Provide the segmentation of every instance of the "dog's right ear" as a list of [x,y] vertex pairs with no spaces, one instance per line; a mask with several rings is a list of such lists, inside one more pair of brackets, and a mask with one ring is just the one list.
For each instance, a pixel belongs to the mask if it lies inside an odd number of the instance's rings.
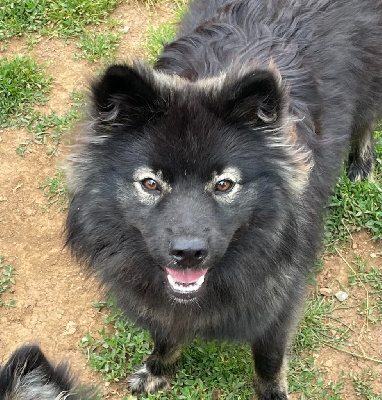
[[93,111],[100,120],[109,121],[114,121],[123,120],[125,125],[134,126],[140,125],[151,118],[159,109],[160,97],[156,91],[149,77],[145,77],[134,68],[127,65],[112,65],[106,71],[99,80],[92,83],[93,105]]

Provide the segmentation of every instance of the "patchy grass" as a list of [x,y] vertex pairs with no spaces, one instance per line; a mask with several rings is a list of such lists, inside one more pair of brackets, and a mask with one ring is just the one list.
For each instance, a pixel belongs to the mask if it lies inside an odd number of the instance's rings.
[[[247,346],[213,342],[204,342],[197,340],[190,346],[185,347],[180,367],[172,381],[174,388],[164,395],[160,393],[155,395],[149,395],[140,399],[192,399],[197,400],[211,398],[217,393],[225,399],[249,399],[252,393],[251,378],[253,371],[250,351]],[[104,322],[110,327],[103,327],[96,336],[88,332],[86,337],[81,340],[81,347],[85,347],[88,355],[91,369],[101,372],[104,378],[109,381],[119,381],[126,378],[143,360],[152,350],[152,342],[148,333],[128,322],[124,319],[121,312],[116,309],[112,302],[107,302],[94,304],[99,310],[107,305],[111,311],[106,315]],[[112,332],[109,331],[112,325]]]
[[0,41],[8,39],[14,36],[20,36],[26,33],[37,32],[46,35],[57,35],[63,37],[76,36],[80,35],[88,24],[100,24],[122,0],[71,0],[63,1],[41,0],[9,0],[6,6],[0,6],[0,21],[2,21],[0,29]]
[[47,178],[44,183],[40,183],[38,188],[42,191],[46,200],[46,206],[42,209],[47,212],[54,204],[58,212],[68,209],[68,192],[67,188],[65,184],[65,179],[63,171],[59,170],[53,178]]
[[109,32],[104,34],[92,31],[86,32],[81,36],[81,40],[75,45],[81,50],[81,53],[76,53],[75,56],[77,58],[84,58],[92,62],[100,61],[104,62],[108,61],[109,62],[115,61],[116,54],[120,41],[121,34]]
[[108,306],[111,311],[106,315],[104,320],[105,324],[111,324],[114,329],[114,333],[109,333],[105,327],[100,330],[98,339],[88,332],[86,337],[82,338],[81,343],[81,347],[87,348],[89,359],[89,364],[92,370],[100,371],[105,379],[109,381],[119,381],[127,376],[127,370],[131,370],[142,361],[143,357],[151,353],[151,345],[149,335],[142,330],[131,325],[122,317],[122,313],[117,309],[109,299],[106,303],[95,303],[92,305],[100,310]]
[[[179,369],[171,381],[173,389],[168,392],[150,395],[141,399],[207,399],[211,398],[228,399],[252,399],[252,387],[251,383],[253,372],[251,351],[247,345],[220,343],[215,341],[207,342],[196,340],[189,346],[185,346]],[[291,352],[289,363],[290,367],[288,377],[290,391],[301,393],[302,399],[320,400],[324,399],[335,400],[344,399],[341,395],[347,376],[343,373],[337,382],[325,381],[326,371],[316,365],[315,361],[320,351],[325,347],[352,354],[353,343],[349,328],[336,314],[343,306],[334,299],[316,295],[307,302],[305,316],[299,327]],[[123,318],[122,313],[116,309],[112,302],[95,304],[98,309],[109,307],[104,323],[109,325],[104,327],[95,335],[88,332],[81,342],[81,347],[85,347],[91,369],[101,372],[105,380],[118,382],[125,379],[144,359],[151,352],[152,342],[148,333],[134,326]],[[368,356],[354,354],[361,358]],[[365,278],[369,284],[372,279]]]
[[5,127],[10,126],[14,123],[14,119],[20,119],[31,112],[31,106],[39,104],[44,104],[48,100],[47,95],[49,92],[52,78],[45,76],[43,69],[32,57],[22,55],[18,55],[11,58],[0,58],[0,126]]
[[4,306],[5,307],[11,307],[15,306],[15,302],[16,301],[12,300],[8,303],[3,302],[2,297],[1,299],[2,294],[11,288],[11,286],[15,284],[15,279],[14,277],[16,273],[15,268],[9,265],[4,263],[5,258],[3,257],[5,256],[0,256],[0,307]]
[[325,371],[315,365],[315,360],[319,351],[326,345],[333,347],[338,347],[341,343],[346,342],[349,338],[349,334],[347,328],[335,322],[338,320],[334,315],[337,306],[334,299],[329,299],[316,295],[306,303],[305,317],[301,322],[291,350],[291,357],[289,363],[289,387],[290,391],[301,393],[302,398],[311,399],[341,399],[340,394],[345,382],[340,382],[336,384],[332,382],[328,383],[325,380]]
[[370,323],[375,324],[380,321],[382,321],[382,269],[374,267],[369,268],[363,259],[358,254],[354,258],[352,264],[355,266],[350,268],[349,279],[350,286],[356,286],[363,287],[365,291],[365,298],[359,306],[358,310],[362,316],[364,316]]
[[61,140],[62,135],[67,132],[70,131],[74,124],[80,120],[83,115],[82,110],[86,100],[86,92],[74,90],[70,96],[72,103],[71,107],[64,115],[60,115],[53,111],[49,114],[43,114],[37,111],[31,112],[27,115],[18,118],[13,122],[17,128],[23,127],[27,127],[28,131],[33,133],[33,138],[19,143],[19,145],[16,149],[16,153],[23,158],[25,158],[27,154],[33,152],[33,145],[50,145],[46,152],[47,156],[55,155]]
[[332,252],[336,244],[350,242],[352,233],[364,228],[368,230],[372,233],[374,239],[382,240],[382,134],[379,129],[375,135],[377,144],[376,149],[376,164],[374,176],[374,182],[367,180],[363,182],[351,182],[346,176],[344,171],[337,185],[335,192],[328,206],[328,212],[325,223],[325,235],[327,250]]

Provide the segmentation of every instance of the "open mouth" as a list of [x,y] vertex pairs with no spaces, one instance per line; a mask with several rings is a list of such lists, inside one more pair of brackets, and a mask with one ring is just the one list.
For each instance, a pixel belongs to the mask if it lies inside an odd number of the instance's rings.
[[170,287],[174,292],[182,294],[188,294],[197,292],[202,286],[204,282],[207,269],[200,270],[188,269],[181,270],[177,270],[166,268],[167,277]]

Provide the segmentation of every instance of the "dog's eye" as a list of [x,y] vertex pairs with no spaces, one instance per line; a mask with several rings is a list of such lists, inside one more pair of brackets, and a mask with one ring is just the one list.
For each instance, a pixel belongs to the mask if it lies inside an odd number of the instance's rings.
[[158,190],[159,190],[159,185],[154,179],[150,178],[147,178],[143,180],[142,179],[141,183],[144,188],[151,191]]
[[215,187],[215,191],[220,192],[228,192],[233,188],[234,184],[233,182],[227,179],[225,179],[216,183]]

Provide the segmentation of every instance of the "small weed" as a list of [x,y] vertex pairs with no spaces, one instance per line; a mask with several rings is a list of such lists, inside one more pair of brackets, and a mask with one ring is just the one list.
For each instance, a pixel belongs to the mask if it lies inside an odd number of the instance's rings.
[[4,303],[1,298],[1,295],[6,291],[10,289],[11,285],[15,285],[15,280],[14,276],[16,273],[15,268],[9,265],[5,264],[4,263],[4,256],[0,256],[0,307],[4,306],[5,307],[13,307],[15,306],[15,302],[16,301],[12,300],[8,303]]
[[122,26],[123,22],[122,20],[113,18],[108,18],[106,21],[106,25],[108,29],[109,30],[113,30]]
[[32,149],[31,146],[32,142],[31,140],[27,140],[23,142],[19,142],[19,147],[16,148],[16,154],[17,154],[23,158],[25,158],[27,153],[32,153]]
[[31,153],[34,144],[43,145],[51,144],[51,148],[46,151],[46,154],[50,156],[55,155],[62,135],[71,129],[74,124],[83,116],[82,111],[86,96],[85,92],[76,90],[71,93],[72,107],[62,116],[58,115],[54,110],[49,114],[43,114],[37,111],[31,112],[29,114],[19,118],[15,121],[16,127],[27,127],[28,131],[33,133],[33,140],[28,140],[19,143],[19,147],[16,148],[16,153],[23,158],[29,153]]
[[30,51],[34,49],[35,45],[41,41],[41,36],[37,36],[33,34],[29,34],[28,36],[27,34],[25,45],[27,50]]
[[376,377],[375,373],[369,370],[363,370],[361,375],[356,374],[351,376],[353,383],[355,389],[358,395],[362,398],[366,400],[381,400],[381,394],[378,394],[373,391],[372,384]]
[[14,123],[13,119],[17,118],[21,119],[30,112],[32,105],[43,104],[49,99],[46,96],[50,89],[51,77],[45,77],[42,69],[32,57],[18,55],[11,58],[0,58],[0,127],[10,126]]
[[139,0],[143,3],[148,6],[153,6],[157,3],[158,3],[159,0]]
[[[358,255],[356,255],[353,260],[354,268],[350,270],[349,281],[351,286],[363,286],[367,292],[364,300],[361,302],[359,310],[360,314],[366,317],[369,322],[374,324],[377,322],[382,320],[382,270],[375,267],[368,268],[363,259]],[[376,295],[377,301],[373,301]]]
[[98,24],[105,19],[121,0],[76,0],[62,1],[40,0],[9,0],[8,5],[0,7],[0,20],[2,24],[0,28],[0,41],[8,39],[13,36],[20,36],[25,33],[38,32],[42,34],[54,35],[58,35],[62,37],[76,36],[80,35],[88,24]]
[[43,192],[45,197],[47,201],[46,207],[44,207],[44,211],[48,211],[52,205],[56,206],[58,211],[66,210],[68,207],[68,192],[65,183],[64,178],[64,174],[62,170],[59,170],[53,178],[47,178],[45,182],[39,184],[38,188]]
[[83,51],[74,55],[77,58],[84,58],[92,62],[95,62],[101,59],[103,62],[115,60],[116,52],[119,45],[121,34],[119,33],[113,33],[111,32],[107,33],[85,32],[81,37],[81,39],[76,46]]

